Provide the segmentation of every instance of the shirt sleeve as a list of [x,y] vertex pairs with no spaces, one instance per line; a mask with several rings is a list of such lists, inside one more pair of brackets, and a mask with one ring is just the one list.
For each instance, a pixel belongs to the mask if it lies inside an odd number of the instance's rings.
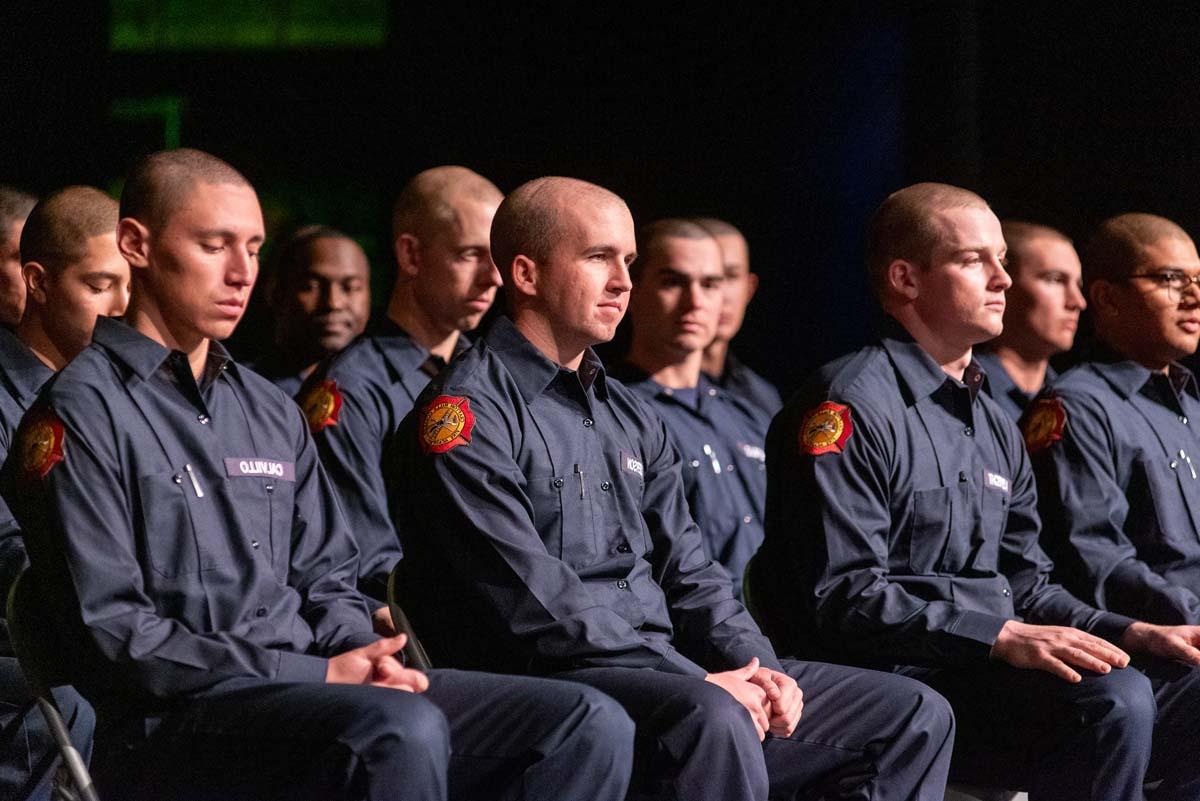
[[[12,583],[28,563],[24,544],[19,527],[6,501],[0,497],[0,601],[7,600]],[[9,438],[12,432],[0,432],[0,464],[7,458],[9,449]]]
[[1119,477],[1116,444],[1103,406],[1089,398],[1058,394],[1068,417],[1060,440],[1032,456],[1040,498],[1039,507],[1049,541],[1076,592],[1095,605],[1159,624],[1200,624],[1200,599],[1189,588],[1171,583],[1138,558],[1137,550],[1124,529],[1131,514],[1128,490]]
[[665,642],[644,639],[623,617],[594,601],[580,578],[565,562],[548,552],[533,521],[533,504],[526,491],[524,475],[514,456],[513,414],[477,394],[469,398],[475,419],[470,441],[441,454],[422,454],[416,445],[419,410],[414,410],[400,430],[410,436],[412,446],[401,451],[409,473],[407,506],[424,547],[436,548],[459,581],[474,588],[507,632],[553,670],[593,667],[648,668],[703,678],[708,672]]

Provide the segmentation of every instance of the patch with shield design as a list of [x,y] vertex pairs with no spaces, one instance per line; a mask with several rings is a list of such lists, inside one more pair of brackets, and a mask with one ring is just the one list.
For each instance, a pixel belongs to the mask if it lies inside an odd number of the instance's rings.
[[426,408],[421,420],[419,435],[422,448],[426,453],[435,454],[445,453],[458,446],[469,444],[475,420],[474,416],[470,409],[469,399],[463,396],[450,396],[442,395],[435,398]]
[[336,382],[332,380],[324,380],[317,384],[306,394],[301,403],[302,408],[312,434],[317,433],[330,425],[337,425],[342,404],[342,396]]
[[800,429],[800,446],[802,451],[810,455],[819,455],[827,453],[840,453],[853,432],[851,411],[848,406],[830,401],[825,401],[809,412],[804,419]]
[[44,479],[53,467],[64,459],[65,430],[62,422],[52,411],[44,410],[34,413],[24,424],[20,444],[23,471],[28,478]]
[[1032,454],[1041,451],[1062,439],[1066,421],[1066,413],[1060,399],[1056,397],[1044,397],[1036,400],[1021,419],[1020,426],[1027,449]]

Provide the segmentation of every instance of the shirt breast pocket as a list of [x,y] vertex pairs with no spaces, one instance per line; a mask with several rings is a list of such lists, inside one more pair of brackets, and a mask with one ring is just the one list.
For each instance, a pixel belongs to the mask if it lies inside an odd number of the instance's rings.
[[937,572],[950,535],[953,518],[951,490],[945,487],[914,491],[911,521],[908,527],[906,549],[908,556],[908,569],[915,574],[931,574]]
[[182,476],[164,473],[143,476],[138,479],[140,494],[140,508],[146,557],[156,574],[166,577],[174,577],[199,573],[216,567],[216,559],[203,548],[197,534],[197,521],[193,517],[201,511],[194,509],[186,494],[191,491],[190,487],[185,488]]
[[1171,541],[1195,541],[1195,534],[1188,511],[1185,506],[1179,475],[1175,470],[1154,460],[1138,459],[1135,464],[1131,485],[1127,494],[1131,502],[1126,527],[1134,544],[1151,546]]
[[592,502],[585,490],[581,491],[579,475],[569,476],[555,476],[531,480],[527,489],[533,508],[536,528],[548,552],[564,561],[574,569],[579,569],[595,562],[598,555],[597,540]]

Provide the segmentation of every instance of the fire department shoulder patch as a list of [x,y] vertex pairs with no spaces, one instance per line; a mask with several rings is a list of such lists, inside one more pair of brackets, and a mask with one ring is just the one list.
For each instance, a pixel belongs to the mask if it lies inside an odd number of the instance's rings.
[[422,416],[419,434],[421,446],[426,453],[444,453],[460,445],[469,444],[475,420],[474,416],[470,409],[469,399],[463,396],[453,396],[439,395],[426,408]]
[[805,417],[800,429],[800,447],[803,452],[812,455],[818,455],[828,453],[840,453],[853,432],[851,411],[848,406],[829,401],[825,401],[809,412]]
[[1061,440],[1066,421],[1066,412],[1059,398],[1050,396],[1037,399],[1022,417],[1020,426],[1027,449],[1030,454],[1036,453]]
[[33,414],[23,425],[20,445],[23,471],[27,477],[40,479],[45,478],[53,467],[64,459],[65,430],[62,421],[50,410],[41,410]]
[[317,384],[308,391],[301,404],[306,419],[312,434],[316,434],[327,426],[337,425],[342,404],[342,396],[334,380],[324,380]]

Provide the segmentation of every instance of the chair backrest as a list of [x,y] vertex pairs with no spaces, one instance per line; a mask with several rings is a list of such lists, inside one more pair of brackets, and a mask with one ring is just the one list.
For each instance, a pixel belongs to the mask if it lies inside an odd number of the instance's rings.
[[45,615],[39,620],[35,585],[31,580],[29,568],[25,568],[11,585],[6,607],[6,620],[12,645],[34,695],[49,696],[51,688],[64,684],[61,667],[65,655],[55,652],[54,636],[47,636]]
[[407,616],[398,602],[400,581],[400,573],[403,559],[393,567],[389,575],[387,589],[389,610],[391,614],[393,624],[397,633],[403,633],[407,635],[407,643],[403,651],[405,658],[406,666],[428,671],[433,666],[425,650],[421,644]]

